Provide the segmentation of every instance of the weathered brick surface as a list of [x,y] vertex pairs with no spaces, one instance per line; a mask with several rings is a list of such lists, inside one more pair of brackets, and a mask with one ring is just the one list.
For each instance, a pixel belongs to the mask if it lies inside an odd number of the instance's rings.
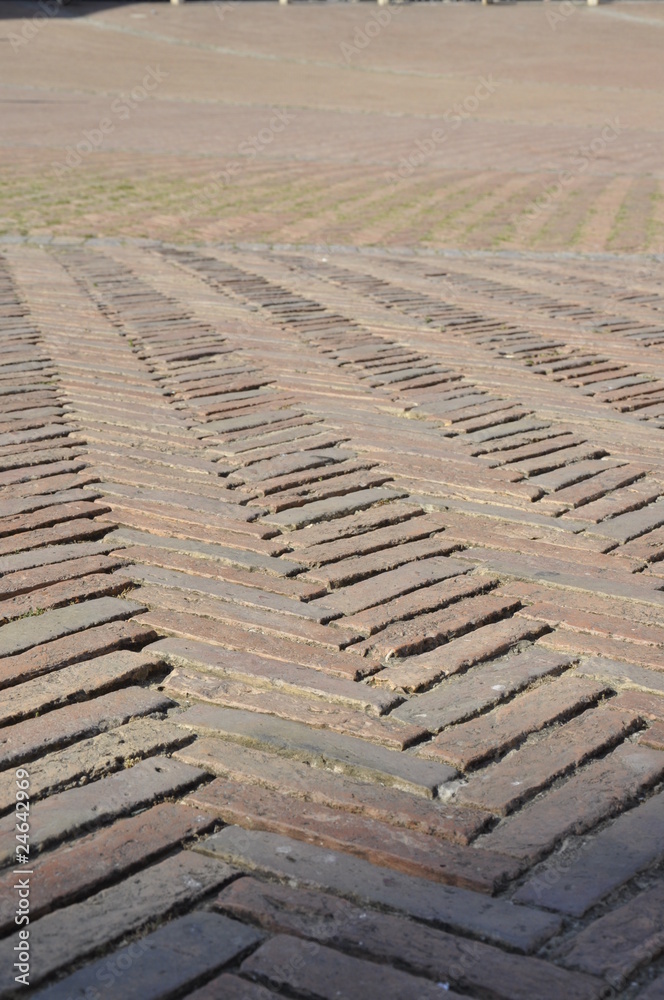
[[545,683],[474,720],[452,727],[439,735],[420,752],[423,757],[441,759],[463,771],[483,761],[508,751],[525,739],[528,735],[584,709],[594,703],[607,689],[605,685],[582,678],[567,677],[549,683]]
[[660,886],[640,893],[627,903],[595,921],[573,938],[562,959],[563,964],[569,968],[582,970],[607,979],[616,986],[622,984],[635,968],[658,956],[664,944],[664,888]]
[[86,701],[66,705],[51,712],[46,716],[48,723],[40,716],[3,727],[0,739],[0,764],[5,767],[13,765],[49,751],[61,744],[65,745],[74,740],[90,736],[125,723],[133,717],[165,712],[173,704],[170,699],[159,693],[139,687],[129,686]]
[[[241,965],[242,972],[265,982],[279,991],[288,989],[315,995],[323,1000],[332,1000],[342,992],[350,1000],[356,1000],[368,996],[380,996],[390,1000],[409,995],[428,1000],[440,997],[440,989],[436,984],[394,969],[348,956],[326,947],[312,946],[298,939],[283,935],[278,935],[260,948]],[[459,1000],[459,993],[447,991],[452,1000]]]
[[175,754],[178,759],[235,781],[253,784],[271,789],[285,796],[291,796],[379,820],[395,826],[415,830],[465,844],[486,827],[490,814],[474,809],[460,809],[450,804],[427,800],[381,783],[355,778],[293,759],[206,737],[198,737],[194,742]]
[[[141,762],[131,768],[103,778],[88,785],[60,792],[37,804],[31,812],[31,844],[33,854],[90,826],[127,814],[160,798],[178,793],[194,785],[205,776],[201,770],[167,758],[158,756]],[[15,848],[14,814],[0,820],[0,863],[9,864]]]
[[340,678],[331,677],[323,672],[295,664],[243,652],[233,651],[196,642],[171,638],[161,640],[146,647],[145,652],[172,665],[206,670],[211,673],[254,683],[269,689],[273,687],[294,694],[324,698],[334,703],[346,704],[369,711],[375,715],[382,715],[400,702],[399,696]]
[[393,714],[404,722],[419,722],[431,732],[437,732],[447,726],[464,720],[514,694],[540,678],[560,674],[571,662],[569,657],[549,653],[536,647],[528,647],[522,652],[483,664],[479,664],[461,676],[450,678],[428,692],[414,696],[397,708]]
[[[207,893],[219,887],[233,875],[230,866],[184,851],[107,889],[86,900],[42,917],[31,929],[36,946],[31,965],[31,982],[36,983],[63,967],[121,939],[129,932],[138,930],[182,906],[191,905]],[[14,941],[10,938],[0,944],[0,954],[4,960],[0,983],[3,991],[13,987],[14,973],[11,967]]]
[[464,636],[459,637],[430,652],[417,655],[388,666],[375,675],[372,683],[394,689],[401,688],[405,691],[415,691],[425,688],[447,676],[461,671],[476,664],[507,653],[510,648],[521,641],[538,638],[548,627],[537,622],[523,622],[519,617],[482,626]]
[[61,704],[102,693],[120,685],[146,679],[155,669],[155,663],[153,659],[142,654],[127,650],[120,650],[89,660],[85,660],[13,686],[4,689],[0,694],[0,717],[5,723],[51,709]]
[[389,748],[366,743],[358,737],[322,730],[314,731],[304,724],[268,716],[259,716],[247,711],[224,708],[211,705],[198,705],[177,716],[177,723],[191,730],[209,732],[229,740],[339,770],[354,776],[367,777],[432,798],[437,786],[455,777],[456,771],[442,763],[425,761]]
[[215,677],[208,673],[176,668],[164,682],[164,689],[173,697],[186,697],[230,708],[255,712],[259,715],[265,714],[312,727],[312,738],[316,739],[320,734],[318,730],[337,732],[354,738],[358,737],[373,743],[401,751],[410,746],[427,732],[422,726],[389,718],[377,718],[362,711],[322,698],[298,697],[297,695],[244,682],[233,678]]
[[[92,963],[53,986],[37,994],[44,1000],[82,1000],[93,991],[102,999],[110,1000],[121,991],[126,1000],[159,1000],[169,991],[186,989],[259,944],[263,937],[259,931],[223,916],[204,912],[181,917],[132,944]],[[228,996],[224,991],[217,996]]]
[[561,926],[560,917],[542,910],[523,907],[466,890],[399,873],[373,865],[362,859],[336,853],[330,850],[262,831],[249,831],[230,826],[201,842],[195,849],[226,861],[234,866],[269,874],[292,884],[327,890],[358,903],[404,914],[447,930],[458,931],[526,952],[532,951],[553,935]]
[[512,810],[520,803],[551,783],[555,778],[570,771],[585,760],[615,745],[636,727],[637,719],[630,713],[609,712],[597,709],[588,711],[564,725],[545,734],[543,739],[526,745],[496,764],[473,776],[457,795],[461,804],[471,804],[503,814]]
[[[662,532],[658,519],[664,470],[657,439],[664,419],[656,346],[664,340],[653,266],[625,262],[557,258],[396,255],[227,248],[187,250],[125,244],[41,247],[19,243],[0,254],[1,611],[0,692],[6,724],[0,747],[0,803],[8,863],[14,767],[31,768],[34,864],[44,880],[34,925],[63,929],[68,943],[49,973],[81,992],[127,932],[169,934],[134,976],[137,994],[189,993],[222,971],[214,948],[191,946],[192,963],[176,961],[178,921],[167,928],[172,906],[201,909],[202,896],[141,889],[136,925],[120,890],[213,822],[238,823],[215,834],[212,848],[272,880],[239,919],[293,939],[313,930],[301,882],[355,901],[390,924],[369,935],[317,936],[340,969],[352,960],[371,978],[350,985],[364,993],[425,987],[481,996],[600,996],[601,982],[628,977],[658,952],[657,933],[619,932],[637,892],[651,892],[662,855],[656,806],[662,774]],[[299,986],[291,969],[266,972],[266,982],[316,996],[337,988],[319,964]],[[101,896],[110,935],[82,924],[93,893]],[[251,990],[240,950],[219,988]],[[620,201],[630,186],[626,178],[583,196]],[[115,604],[109,596],[135,580],[142,590]],[[606,899],[589,922],[563,922]],[[534,183],[517,192],[517,210],[538,193]],[[520,957],[546,943],[546,962]],[[187,794],[189,804],[153,803]]]
[[400,829],[375,820],[350,814],[318,804],[287,799],[280,793],[239,784],[223,779],[217,779],[210,784],[190,794],[186,800],[201,809],[208,810],[226,823],[267,831],[353,854],[374,863],[406,873],[482,892],[491,893],[519,870],[520,865],[511,858],[446,842],[412,830]]
[[562,866],[561,859],[554,857],[518,890],[514,898],[519,902],[534,904],[574,916],[581,916],[610,892],[630,879],[649,865],[660,859],[664,850],[664,826],[662,822],[663,798],[661,792],[614,820],[611,824],[582,846],[578,854]]
[[354,652],[369,652],[384,659],[409,656],[435,648],[445,641],[478,627],[507,616],[519,607],[518,599],[503,596],[500,591],[484,595],[479,595],[454,604],[447,608],[420,615],[410,620],[390,625],[373,637],[353,647]]
[[[213,824],[212,817],[201,811],[197,812],[186,806],[165,802],[142,811],[136,815],[119,819],[113,824],[73,840],[39,856],[29,865],[35,875],[31,888],[31,915],[36,918],[53,909],[92,893],[130,873],[137,866],[151,863],[180,843],[208,833]],[[4,898],[0,907],[2,914],[2,931],[8,930],[14,926],[14,908],[10,899]]]
[[546,1000],[557,1000],[561,993],[579,1000],[599,996],[603,988],[601,982],[588,976],[570,973],[548,962],[512,954],[508,955],[492,946],[450,934],[388,914],[364,909],[339,897],[285,885],[263,884],[252,878],[241,878],[222,891],[216,901],[217,908],[233,917],[250,920],[269,932],[294,935],[319,941],[342,951],[358,952],[375,960],[398,963],[413,972],[439,982],[447,982],[457,989],[485,991],[502,1000],[530,1000],[534,995]]
[[491,849],[532,861],[537,860],[567,836],[581,833],[633,803],[639,794],[660,780],[664,771],[663,754],[641,749],[627,742],[600,759],[591,761],[561,784],[537,798],[518,812],[508,817],[480,841]]
[[0,628],[0,658],[14,655],[44,643],[109,622],[125,619],[140,611],[145,610],[144,606],[134,601],[121,600],[113,597],[103,597],[77,605],[73,605],[64,609],[49,611],[42,615],[7,624]]

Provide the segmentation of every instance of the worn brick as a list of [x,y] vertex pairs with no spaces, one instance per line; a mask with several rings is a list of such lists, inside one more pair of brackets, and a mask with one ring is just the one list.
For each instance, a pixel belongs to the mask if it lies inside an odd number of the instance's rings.
[[373,863],[432,880],[491,894],[505,879],[517,873],[519,865],[511,858],[446,842],[416,831],[395,827],[370,818],[332,809],[325,805],[286,798],[279,792],[232,782],[220,778],[189,795],[185,801],[193,803],[196,807],[209,810],[225,822],[252,829],[261,829],[359,856]]
[[634,688],[656,693],[664,694],[664,676],[658,668],[657,660],[650,665],[652,669],[629,663],[625,663],[601,657],[582,658],[577,669],[578,673],[603,679],[617,689],[628,688]]
[[[258,554],[275,557],[286,550],[284,542],[259,537],[244,530],[245,522],[229,522],[225,524],[218,523],[214,527],[195,523],[183,518],[164,517],[151,513],[136,512],[123,508],[114,507],[111,514],[101,516],[96,523],[107,530],[119,526],[124,530],[180,538],[186,541],[198,541],[209,544],[239,548]],[[277,533],[268,529],[265,534],[271,536]]]
[[570,657],[547,653],[537,647],[528,647],[522,651],[487,663],[479,664],[461,676],[447,679],[430,691],[414,696],[393,711],[393,715],[405,722],[418,722],[432,732],[437,732],[454,723],[463,721],[496,704],[542,678],[562,673],[571,663]]
[[84,660],[47,674],[4,689],[0,693],[0,718],[5,723],[39,712],[43,712],[72,700],[79,700],[94,693],[101,693],[121,684],[144,679],[155,671],[156,666],[154,660],[139,653],[127,650],[118,650],[90,660]]
[[61,582],[0,602],[0,624],[30,615],[40,614],[46,610],[61,608],[70,604],[122,593],[126,588],[125,582],[110,574],[90,574],[79,579]]
[[147,584],[205,596],[250,608],[256,608],[305,619],[321,623],[326,622],[330,616],[316,606],[293,598],[278,594],[266,593],[260,589],[233,583],[209,576],[174,571],[152,566],[131,566],[118,572],[117,576],[121,580]]
[[214,568],[217,563],[227,566],[235,566],[251,570],[259,570],[281,576],[290,576],[303,568],[298,562],[285,558],[279,558],[239,547],[233,547],[229,544],[219,545],[193,539],[184,539],[121,528],[107,536],[106,542],[113,544],[113,548],[120,548],[124,545],[146,545],[154,550],[161,549],[167,552],[185,553],[207,561],[210,567]]
[[[383,581],[383,576],[391,572],[396,573],[397,568],[420,562],[430,562],[432,557],[445,556],[452,552],[459,546],[454,542],[449,542],[443,534],[432,537],[427,537],[397,545],[361,556],[356,556],[329,564],[319,569],[307,573],[306,579],[321,581],[331,588],[347,588],[351,585],[360,586],[359,581],[368,582],[365,578],[370,577],[379,592]],[[376,579],[376,574],[382,574],[381,580]],[[465,567],[461,566],[458,571],[463,572]],[[386,586],[389,581],[385,579]]]
[[634,729],[639,720],[633,714],[592,709],[561,726],[545,733],[541,739],[532,741],[509,755],[500,762],[478,772],[458,791],[457,798],[460,804],[471,804],[494,811],[500,815],[513,811],[520,803],[552,783],[554,779],[571,771],[590,758],[605,751],[618,743]]
[[212,974],[259,943],[265,936],[255,929],[217,914],[200,912],[181,917],[135,942],[89,965],[39,993],[40,1000],[85,1000],[93,990],[99,1000],[114,1000],[120,989],[125,1000],[162,1000],[166,991],[181,990],[193,986],[204,976]]
[[[30,799],[32,803],[67,786],[95,779],[151,754],[171,752],[189,739],[181,728],[160,719],[138,719],[118,728],[84,740],[64,749],[56,751],[30,763]],[[13,772],[2,772],[0,776],[0,812],[7,812],[14,806],[16,789]]]
[[280,793],[382,821],[397,827],[404,827],[465,845],[486,826],[491,814],[474,809],[459,809],[447,803],[424,799],[385,785],[357,779],[292,759],[284,760],[281,756],[200,736],[194,743],[175,754],[177,758],[231,780],[263,786]]
[[485,994],[499,1000],[557,1000],[562,994],[575,1000],[590,1000],[601,995],[604,987],[602,982],[589,976],[571,973],[541,959],[515,955],[478,941],[460,937],[388,914],[355,905],[339,897],[302,888],[293,889],[287,885],[265,884],[244,876],[221,891],[215,905],[221,911],[241,920],[248,920],[270,933],[285,934],[316,940],[343,952],[360,953],[376,960],[398,965],[435,981],[449,983],[455,988]]
[[[204,595],[174,590],[154,584],[147,584],[132,592],[132,597],[151,610],[155,608],[194,614],[227,624],[237,625],[246,629],[259,628],[265,633],[302,642],[315,644],[331,650],[340,650],[361,637],[357,630],[347,629],[341,624],[335,627],[274,610],[244,606]],[[3,634],[0,629],[0,643]]]
[[357,680],[379,669],[379,662],[369,658],[361,658],[292,639],[248,629],[237,624],[228,624],[184,612],[154,611],[139,617],[138,621],[167,633],[180,637],[220,645],[233,650],[244,651],[310,667],[330,674]]
[[595,836],[580,846],[578,852],[570,857],[554,856],[521,887],[514,897],[515,901],[531,904],[573,916],[580,917],[613,890],[626,882],[648,866],[660,860],[664,849],[664,795],[659,793],[620,816]]
[[84,702],[76,702],[48,713],[48,726],[44,725],[44,715],[3,727],[0,737],[0,765],[7,767],[46,752],[61,745],[105,731],[128,722],[131,718],[164,712],[174,704],[162,694],[134,686],[129,686]]
[[[62,791],[36,804],[31,810],[31,829],[30,834],[31,856],[59,841],[72,837],[88,827],[108,822],[148,805],[166,796],[171,796],[188,789],[202,780],[206,775],[201,770],[163,756],[157,756],[139,762],[135,766],[104,777],[87,785]],[[15,847],[14,814],[0,819],[0,863],[7,864],[14,857]]]
[[343,704],[368,711],[375,715],[382,715],[401,701],[399,696],[337,677],[332,677],[318,670],[245,652],[229,650],[217,646],[174,638],[160,640],[145,649],[146,653],[175,666],[201,669],[262,686],[304,696],[323,698],[333,703]]
[[[388,504],[384,503],[331,520],[308,525],[289,533],[288,543],[299,554],[300,549],[310,550],[315,546],[324,546],[338,542],[343,539],[351,539],[385,527],[402,524],[423,513],[421,507],[415,503],[402,502],[396,499]],[[366,544],[366,538],[357,544]]]
[[[421,614],[439,610],[464,598],[473,597],[489,590],[499,582],[489,577],[463,577],[464,568],[461,564],[460,571],[450,579],[422,588],[373,607],[343,619],[345,625],[362,631],[364,635],[369,636],[398,621],[411,619]],[[453,560],[449,560],[452,565],[448,568],[453,571]]]
[[155,566],[211,578],[267,592],[305,601],[322,596],[326,590],[325,586],[297,578],[281,577],[256,569],[245,569],[226,565],[216,560],[158,547],[143,545],[131,545],[113,554],[114,567],[118,567],[129,561],[147,566]]
[[480,841],[488,848],[531,861],[537,861],[568,836],[581,834],[603,820],[615,815],[631,804],[650,787],[660,781],[664,773],[664,761],[659,753],[641,748],[627,742],[600,759],[591,761],[561,784],[549,791],[504,820]]
[[446,765],[427,761],[380,746],[369,744],[361,739],[323,730],[314,731],[307,725],[268,716],[258,716],[251,712],[208,705],[197,705],[177,716],[178,724],[198,732],[206,732],[231,741],[336,770],[366,780],[378,781],[426,797],[433,797],[437,787],[455,777],[456,772]]
[[386,747],[402,751],[424,736],[425,730],[416,724],[404,724],[387,717],[377,718],[361,710],[355,710],[345,705],[331,703],[325,698],[303,697],[226,677],[214,677],[206,673],[176,667],[162,684],[169,694],[201,700],[226,707],[266,714],[321,729],[361,738]]
[[[125,818],[118,819],[112,824],[42,854],[30,863],[34,874],[30,889],[31,918],[35,919],[58,906],[62,906],[93,892],[131,872],[138,865],[147,865],[183,842],[208,832],[215,822],[208,814],[196,811],[185,805],[164,802]],[[0,902],[0,927],[3,932],[14,927],[14,908],[8,899]]]
[[608,690],[604,684],[580,678],[565,677],[557,681],[545,683],[480,717],[445,730],[419,752],[422,756],[442,760],[463,770],[473,767],[485,760],[512,749],[528,736],[593,704]]
[[628,902],[596,920],[573,937],[560,960],[565,967],[581,970],[606,979],[615,986],[622,985],[635,968],[657,957],[664,947],[664,887],[660,886],[640,893]]
[[664,503],[654,503],[631,512],[619,515],[587,529],[610,542],[625,543],[663,525],[664,525]]
[[407,621],[394,623],[372,637],[351,647],[351,651],[364,655],[369,652],[383,659],[410,656],[433,649],[452,638],[505,616],[519,607],[520,602],[512,598],[506,598],[499,591],[469,598],[437,611],[423,614]]
[[42,567],[7,573],[0,578],[0,598],[4,601],[10,598],[66,581],[79,580],[89,574],[97,574],[116,568],[124,562],[122,555],[114,558],[101,554],[72,559]]
[[[187,851],[182,852],[84,900],[42,917],[30,927],[36,945],[31,964],[31,986],[62,968],[120,940],[126,935],[185,906],[189,906],[226,882],[234,873],[229,866]],[[0,955],[3,959],[0,988],[8,991],[13,986],[12,951],[14,942],[11,938],[0,944]]]
[[42,615],[4,625],[0,630],[0,657],[7,657],[39,645],[88,628],[125,618],[144,610],[144,606],[134,601],[121,600],[114,597],[103,597],[77,605],[73,605],[61,610],[47,611]]
[[132,621],[117,621],[98,626],[38,645],[32,647],[24,652],[0,659],[0,687],[18,683],[47,672],[99,655],[103,655],[117,649],[138,647],[156,638],[156,632]]
[[[406,996],[417,996],[419,1000],[438,1000],[441,988],[432,982],[383,965],[361,960],[324,947],[311,945],[286,935],[277,935],[242,963],[241,970],[244,974],[263,980],[280,992],[285,989],[314,996],[319,1000],[332,1000],[341,995],[350,1000],[361,1000],[368,996],[381,997],[385,1000],[394,1000]],[[449,991],[448,996],[453,1000],[460,1000],[459,994]]]
[[561,925],[561,918],[541,910],[516,906],[504,900],[493,900],[485,895],[384,869],[357,858],[261,831],[248,831],[235,827],[228,827],[204,841],[196,848],[242,868],[261,871],[291,883],[327,890],[349,899],[400,912],[447,930],[456,930],[521,951],[531,952],[558,931]]
[[402,490],[377,487],[358,491],[347,495],[308,503],[302,506],[266,516],[262,519],[264,523],[276,526],[283,530],[291,530],[354,513],[365,509],[376,503],[403,498],[406,494]]
[[654,675],[664,667],[664,655],[661,649],[626,640],[569,631],[561,629],[544,636],[539,642],[552,649],[568,651],[572,655],[603,660],[625,661],[627,663],[651,669]]
[[660,646],[664,643],[664,627],[645,624],[607,615],[572,606],[566,602],[560,604],[548,603],[537,603],[519,612],[523,616],[544,621],[553,626],[563,625],[565,629],[569,629],[575,632],[588,633],[600,636],[627,640],[645,645]]

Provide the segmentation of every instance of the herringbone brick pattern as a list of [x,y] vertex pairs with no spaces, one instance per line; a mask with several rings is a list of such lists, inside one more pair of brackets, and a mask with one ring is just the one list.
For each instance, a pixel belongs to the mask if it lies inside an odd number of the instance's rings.
[[47,248],[6,242],[0,258],[0,523],[0,742],[1,996],[21,993],[14,980],[15,771],[30,773],[31,981],[39,998],[98,997],[348,998],[457,996],[509,1000],[662,996],[664,705],[664,437],[664,312],[654,264],[534,258],[455,257],[62,243]]

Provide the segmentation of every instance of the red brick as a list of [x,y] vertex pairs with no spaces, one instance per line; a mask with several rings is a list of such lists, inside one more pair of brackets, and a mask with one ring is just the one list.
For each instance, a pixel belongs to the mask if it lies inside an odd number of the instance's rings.
[[130,686],[87,701],[64,706],[48,714],[48,727],[41,716],[4,727],[0,745],[0,763],[7,767],[46,752],[77,739],[88,737],[126,723],[132,718],[165,711],[172,706],[171,700],[158,693],[138,687]]
[[417,724],[404,724],[389,717],[375,718],[360,710],[354,711],[349,707],[327,702],[325,698],[301,698],[273,689],[268,689],[229,678],[220,678],[207,673],[175,668],[163,683],[164,689],[174,696],[192,698],[226,707],[251,711],[260,715],[267,714],[283,719],[363,739],[401,751],[422,737],[427,730]]
[[578,633],[561,629],[545,636],[540,640],[541,644],[549,648],[569,652],[570,654],[624,661],[635,664],[658,671],[664,670],[664,652],[657,648],[634,642],[586,633]]
[[89,574],[80,579],[65,581],[2,601],[0,601],[0,624],[45,610],[63,607],[71,603],[78,603],[85,600],[119,594],[126,589],[126,583],[111,574]]
[[[399,1000],[403,997],[416,997],[420,1000],[438,1000],[440,993],[439,985],[420,977],[415,977],[394,968],[344,955],[340,952],[284,935],[279,935],[262,946],[242,964],[241,971],[248,976],[256,976],[281,992],[284,988],[299,994],[315,996],[319,1000],[334,1000],[341,995],[347,1000],[364,1000],[368,997],[381,997],[385,1000]],[[452,1000],[462,1000],[457,993],[451,991],[446,994]]]
[[450,678],[428,692],[414,696],[393,711],[392,716],[402,720],[423,725],[431,732],[438,732],[445,727],[472,717],[539,680],[548,676],[560,674],[571,662],[568,657],[547,653],[535,646],[530,646],[517,653],[476,666],[461,676]]
[[306,601],[322,595],[325,591],[324,586],[302,580],[275,576],[264,572],[227,566],[218,561],[171,550],[142,545],[130,545],[114,554],[114,566],[122,565],[123,560],[191,573],[249,587]]
[[117,649],[137,647],[157,638],[155,631],[131,621],[119,621],[98,626],[42,644],[34,646],[27,651],[0,659],[0,687],[4,687],[8,684],[20,683],[38,675],[96,656],[105,654]]
[[567,837],[581,834],[626,808],[648,789],[661,780],[664,770],[664,761],[661,754],[640,748],[627,742],[599,760],[591,761],[561,784],[537,798],[518,812],[506,818],[480,842],[488,848],[533,862],[538,860]]
[[194,743],[175,754],[177,758],[235,782],[246,783],[268,788],[286,796],[291,796],[384,822],[396,827],[402,827],[466,845],[487,825],[490,815],[475,809],[459,809],[449,804],[422,798],[383,784],[361,781],[348,775],[330,772],[320,767],[212,738],[198,737]]
[[261,829],[358,855],[376,864],[437,881],[490,893],[508,877],[515,874],[519,866],[511,859],[495,854],[440,841],[427,835],[403,829],[313,803],[305,803],[264,789],[238,784],[219,778],[188,796],[186,800],[200,808],[208,809],[225,822],[253,829]]
[[122,557],[114,558],[102,554],[79,558],[75,558],[47,566],[42,566],[31,569],[4,574],[0,579],[0,598],[6,600],[49,585],[71,580],[78,580],[90,574],[95,574],[116,568],[123,563]]
[[523,747],[496,764],[477,773],[457,793],[458,804],[473,805],[504,815],[514,810],[519,804],[549,785],[558,777],[570,772],[585,761],[617,744],[634,729],[637,719],[633,714],[594,709],[545,734],[543,739]]
[[220,892],[216,902],[217,908],[238,919],[256,924],[271,934],[289,934],[320,941],[342,952],[360,953],[377,961],[394,964],[438,982],[448,982],[455,988],[486,994],[498,1000],[558,1000],[562,993],[571,1000],[590,1000],[601,995],[604,988],[602,982],[585,975],[575,975],[539,959],[516,955],[466,937],[460,937],[379,911],[362,908],[336,896],[281,884],[265,884],[244,876]]
[[[343,619],[345,626],[359,629],[364,635],[369,636],[400,620],[409,620],[420,614],[439,610],[464,598],[476,596],[489,590],[499,582],[495,578],[457,575],[450,579],[415,591]],[[453,572],[453,564],[448,568]],[[463,572],[463,565],[458,568]]]
[[405,622],[395,623],[363,643],[351,647],[351,651],[363,654],[369,652],[384,659],[408,656],[430,650],[447,640],[503,617],[516,610],[521,603],[517,600],[503,596],[499,591],[458,602],[445,609],[424,614]]
[[407,658],[393,666],[389,665],[374,676],[372,683],[382,686],[412,692],[427,688],[443,678],[489,659],[503,655],[520,642],[537,638],[548,628],[544,623],[524,621],[516,617],[480,627],[469,633],[453,640],[435,650]]
[[[227,865],[201,858],[190,851],[181,852],[108,888],[85,900],[42,917],[30,927],[39,943],[40,958],[31,971],[31,983],[35,984],[64,967],[81,962],[83,958],[106,949],[111,944],[181,909],[192,907],[208,893],[220,887],[234,874]],[[14,986],[14,972],[8,959],[12,958],[13,940],[9,939],[0,943],[0,954],[3,960],[3,970],[0,974],[0,988],[5,992]]]
[[333,650],[339,650],[361,637],[357,630],[343,628],[343,623],[336,627],[325,625],[271,609],[248,607],[214,598],[151,584],[140,587],[132,592],[132,599],[143,604],[151,610],[156,609],[185,612],[247,629],[260,628],[264,633],[314,644]]
[[170,634],[216,644],[232,649],[256,654],[296,663],[332,674],[357,680],[379,669],[380,664],[374,659],[358,657],[287,638],[246,628],[239,624],[228,624],[184,612],[153,611],[147,614],[138,616],[136,621],[149,627],[150,636],[155,637],[154,629]]
[[441,763],[428,761],[357,738],[266,715],[260,716],[252,712],[199,703],[178,716],[177,723],[189,730],[211,734],[215,737],[307,762],[313,767],[324,767],[365,780],[389,785],[426,798],[433,798],[439,786],[456,777],[456,771]]
[[168,637],[151,645],[143,651],[174,666],[207,672],[216,677],[233,679],[270,690],[316,699],[361,710],[375,716],[382,716],[401,701],[399,696],[364,685],[298,664],[248,653],[229,650],[213,645]]
[[[98,830],[39,856],[32,864],[35,878],[31,885],[31,917],[35,919],[56,906],[62,906],[131,872],[137,864],[146,865],[182,842],[205,833],[214,823],[209,815],[179,804],[162,803],[133,816],[117,820],[112,826]],[[14,922],[12,912],[0,924],[3,931],[10,929]]]
[[641,871],[660,860],[664,849],[664,796],[660,792],[620,816],[581,846],[578,852],[568,860],[564,857],[555,856],[520,888],[514,896],[516,902],[543,907],[579,918],[609,893],[631,879]]
[[47,710],[71,700],[80,700],[82,696],[103,692],[124,683],[144,679],[155,671],[155,663],[152,658],[127,650],[118,650],[90,660],[86,660],[51,672],[46,675],[3,689],[0,693],[0,719],[6,722]]
[[102,520],[107,515],[102,515],[102,519],[79,518],[56,525],[52,527],[18,534],[0,539],[0,555],[11,554],[61,543],[68,544],[76,542],[101,538],[115,522]]
[[582,678],[564,677],[559,680],[543,684],[478,718],[446,730],[420,751],[422,756],[441,759],[463,770],[473,767],[485,760],[511,750],[529,735],[591,705],[608,690],[605,685]]
[[560,961],[566,967],[581,970],[605,979],[616,986],[624,985],[626,979],[637,967],[654,959],[660,954],[664,945],[664,888],[660,886],[640,893],[628,902],[596,920],[572,938]]
[[[319,580],[331,588],[346,587],[350,585],[360,585],[357,581],[367,583],[366,578],[370,576],[377,586],[379,582],[375,575],[393,571],[402,566],[420,561],[428,561],[432,557],[447,555],[458,547],[454,542],[449,542],[442,534],[413,541],[406,541],[401,544],[364,555],[341,560],[307,573],[306,579]],[[457,572],[465,572],[465,566],[459,566]],[[454,563],[450,563],[450,576],[453,570]]]
[[[422,513],[421,508],[413,502],[407,503],[395,500],[388,504],[383,504],[326,522],[309,525],[288,534],[288,545],[297,550],[303,547],[306,551],[318,545],[324,546],[342,539],[352,539],[374,530],[402,523]],[[363,545],[366,539],[357,543]],[[347,555],[347,549],[341,550]]]
[[570,606],[567,602],[553,603],[537,603],[517,613],[528,618],[544,621],[554,627],[561,625],[567,630],[615,639],[622,639],[649,646],[660,646],[664,644],[664,627],[644,624],[586,610],[584,600],[584,608]]

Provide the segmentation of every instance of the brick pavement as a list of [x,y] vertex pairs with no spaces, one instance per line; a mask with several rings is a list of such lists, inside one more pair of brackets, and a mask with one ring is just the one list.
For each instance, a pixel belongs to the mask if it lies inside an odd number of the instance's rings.
[[14,775],[19,766],[30,774],[31,982],[38,997],[272,997],[430,997],[441,991],[472,998],[661,997],[664,732],[663,646],[664,469],[661,353],[664,331],[655,263],[587,262],[582,275],[564,259],[463,257],[218,248],[7,242],[0,253],[0,522],[0,863],[3,869],[0,996],[19,995],[11,965],[16,934]]

